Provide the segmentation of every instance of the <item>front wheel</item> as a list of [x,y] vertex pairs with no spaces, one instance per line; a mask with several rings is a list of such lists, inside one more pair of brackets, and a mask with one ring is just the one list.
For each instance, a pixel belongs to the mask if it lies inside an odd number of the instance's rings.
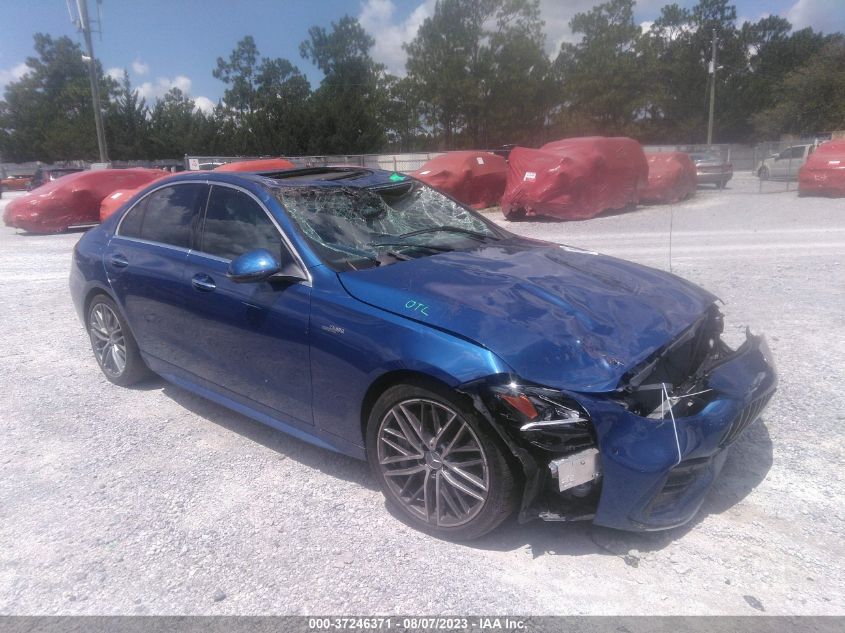
[[434,386],[399,385],[388,389],[377,401],[369,417],[367,431],[368,460],[388,502],[417,528],[435,535],[455,540],[469,540],[479,537],[495,528],[513,512],[517,499],[514,473],[500,444],[486,425],[481,423],[475,413],[464,406],[447,389]]
[[114,301],[104,295],[98,295],[90,303],[87,314],[87,329],[95,357],[105,377],[113,383],[122,386],[128,386],[137,382],[149,375],[149,370],[142,359],[136,342]]

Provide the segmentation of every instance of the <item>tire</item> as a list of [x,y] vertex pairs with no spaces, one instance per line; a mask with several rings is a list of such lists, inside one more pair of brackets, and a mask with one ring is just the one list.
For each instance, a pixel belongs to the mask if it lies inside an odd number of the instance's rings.
[[99,294],[92,299],[86,313],[86,327],[95,357],[105,377],[111,382],[120,386],[128,386],[136,383],[150,375],[150,371],[142,359],[136,342],[131,332],[115,302],[104,294]]
[[368,461],[389,505],[417,529],[442,538],[458,541],[475,539],[494,529],[514,511],[517,501],[515,474],[506,456],[506,450],[479,416],[447,389],[436,384],[420,381],[412,384],[397,385],[386,390],[374,405],[367,421],[366,437]]
[[767,167],[764,166],[759,169],[758,174],[759,178],[762,180],[767,180],[771,177],[769,171]]

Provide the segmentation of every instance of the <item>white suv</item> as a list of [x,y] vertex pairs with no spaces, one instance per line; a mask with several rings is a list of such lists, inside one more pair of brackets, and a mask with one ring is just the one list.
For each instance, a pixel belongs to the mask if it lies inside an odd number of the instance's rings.
[[757,175],[763,180],[772,179],[788,179],[792,180],[797,179],[799,168],[803,166],[809,156],[814,150],[816,146],[813,144],[802,144],[788,147],[779,153],[763,160],[757,171]]

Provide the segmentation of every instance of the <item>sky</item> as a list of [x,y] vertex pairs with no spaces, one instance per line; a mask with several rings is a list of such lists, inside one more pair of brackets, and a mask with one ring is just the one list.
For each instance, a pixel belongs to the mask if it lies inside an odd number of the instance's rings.
[[[106,71],[118,79],[126,68],[132,83],[150,103],[175,85],[191,96],[198,108],[209,111],[222,96],[226,86],[211,75],[218,56],[226,58],[245,35],[253,35],[262,57],[284,57],[294,62],[316,88],[322,77],[320,71],[299,55],[299,43],[308,37],[308,29],[315,25],[327,27],[346,14],[355,16],[376,41],[372,56],[397,75],[403,75],[405,56],[401,44],[411,41],[420,25],[433,11],[436,0],[142,0],[88,0],[91,17],[101,16],[101,34],[94,35],[94,51]],[[44,32],[56,37],[66,35],[81,43],[82,39],[70,19],[69,5],[75,8],[76,0],[0,0],[0,89],[26,72],[25,58],[33,55],[33,33]],[[735,0],[739,21],[756,21],[769,13],[787,17],[796,29],[807,26],[826,32],[845,31],[845,0]],[[573,15],[597,5],[600,0],[541,0],[541,14],[546,23],[547,51],[553,57],[562,43],[575,41],[568,25]],[[658,15],[661,7],[673,0],[638,0],[634,19],[645,27]],[[695,0],[674,0],[685,6],[695,5]]]

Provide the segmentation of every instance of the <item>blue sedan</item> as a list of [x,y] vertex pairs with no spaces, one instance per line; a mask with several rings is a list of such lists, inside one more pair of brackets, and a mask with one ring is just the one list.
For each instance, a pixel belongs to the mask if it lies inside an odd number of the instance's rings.
[[722,319],[712,294],[673,275],[596,253],[515,236],[450,198],[409,177],[379,170],[335,167],[246,174],[206,173],[179,175],[151,184],[101,225],[85,234],[74,250],[70,284],[75,306],[86,328],[95,358],[108,381],[128,386],[151,373],[304,441],[368,461],[389,503],[418,528],[451,539],[472,539],[489,531],[515,512],[521,520],[591,520],[600,525],[629,530],[656,530],[682,525],[694,516],[725,461],[729,445],[757,418],[776,388],[776,377],[764,339],[750,334],[736,351],[721,341]]

